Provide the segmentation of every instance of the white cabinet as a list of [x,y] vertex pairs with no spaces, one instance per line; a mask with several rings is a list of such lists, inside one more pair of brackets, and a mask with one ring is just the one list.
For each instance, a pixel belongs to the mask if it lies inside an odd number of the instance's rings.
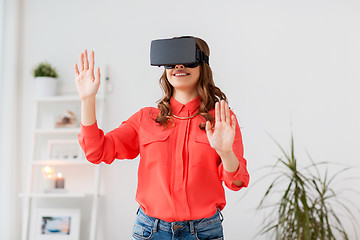
[[[78,142],[77,138],[80,131],[80,117],[81,103],[79,97],[75,95],[73,96],[59,96],[43,98],[34,100],[35,108],[34,128],[32,132],[31,153],[29,157],[26,192],[19,194],[23,199],[22,240],[38,239],[34,237],[40,230],[38,220],[35,216],[39,209],[47,209],[60,212],[63,209],[75,209],[80,210],[80,227],[79,231],[81,240],[95,240],[95,233],[99,196],[100,165],[96,165],[92,164],[86,160]],[[45,165],[51,167],[54,171],[53,177],[59,172],[64,178],[65,184],[65,188],[52,188],[47,185],[51,180],[47,179],[44,169]],[[102,119],[105,102],[105,93],[103,90],[96,100],[97,119],[99,127],[102,127]],[[70,121],[73,116],[66,111],[75,112],[76,119],[75,123]],[[60,127],[55,125],[58,120],[63,120]]]

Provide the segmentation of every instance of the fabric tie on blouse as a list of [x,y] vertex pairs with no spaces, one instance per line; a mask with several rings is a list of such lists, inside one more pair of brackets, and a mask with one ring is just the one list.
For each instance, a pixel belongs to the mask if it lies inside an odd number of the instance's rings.
[[[180,209],[176,209],[176,212],[180,211],[184,211],[184,207],[179,208],[184,203],[188,202],[185,189],[187,184],[189,163],[189,136],[190,124],[192,124],[192,118],[186,119],[180,119],[174,118],[175,122],[177,126],[174,139],[176,139],[174,147],[175,152],[172,156],[172,162],[174,162],[172,169],[172,189],[173,193],[172,195],[179,204],[174,203],[174,207]],[[200,103],[200,97],[198,97],[189,102],[185,105],[179,102],[172,97],[170,101],[171,108],[174,115],[181,117],[188,117],[193,115],[197,113]],[[190,209],[186,207],[186,215],[188,214],[190,217]]]

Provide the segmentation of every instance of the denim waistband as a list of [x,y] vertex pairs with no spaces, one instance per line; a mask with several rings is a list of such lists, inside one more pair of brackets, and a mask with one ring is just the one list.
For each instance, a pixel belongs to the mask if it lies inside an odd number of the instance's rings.
[[223,220],[223,216],[220,210],[218,208],[216,213],[212,216],[208,218],[203,218],[198,220],[178,221],[173,222],[169,222],[146,215],[143,211],[141,207],[140,206],[137,212],[138,217],[152,225],[155,231],[158,228],[165,231],[169,231],[170,232],[175,230],[178,228],[185,228],[189,227],[191,232],[193,233],[194,229],[199,229],[215,222],[222,222]]

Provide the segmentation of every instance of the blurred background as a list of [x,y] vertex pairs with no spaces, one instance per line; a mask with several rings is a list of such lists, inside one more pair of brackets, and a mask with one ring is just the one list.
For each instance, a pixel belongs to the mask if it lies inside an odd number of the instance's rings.
[[[228,96],[230,106],[236,114],[242,131],[245,153],[251,178],[249,187],[238,192],[226,191],[227,205],[223,211],[225,239],[252,239],[260,228],[264,216],[255,210],[272,179],[253,184],[267,175],[267,171],[259,171],[263,166],[273,164],[283,155],[270,136],[274,137],[287,151],[290,147],[290,139],[293,132],[298,164],[305,166],[310,162],[306,152],[316,161],[326,161],[340,163],[344,166],[358,166],[360,158],[360,93],[360,2],[353,0],[269,0],[189,1],[135,0],[131,1],[55,0],[0,0],[0,91],[1,95],[0,130],[1,139],[0,166],[0,239],[20,239],[23,213],[23,200],[17,195],[24,190],[29,177],[28,164],[31,146],[34,110],[35,84],[32,70],[39,62],[49,61],[59,73],[57,95],[76,94],[74,79],[74,63],[78,62],[79,54],[86,49],[95,51],[95,64],[109,78],[104,112],[103,127],[104,132],[112,130],[141,108],[147,106],[155,106],[162,93],[158,84],[163,68],[151,67],[149,62],[150,40],[185,35],[197,36],[205,40],[210,48],[210,65],[213,71],[215,84]],[[130,239],[138,205],[135,201],[138,159],[117,161],[110,165],[103,165],[101,171],[99,211],[96,228],[97,240]],[[360,181],[355,178],[347,182],[338,184],[339,188],[358,188]],[[344,227],[349,227],[350,239],[357,239],[351,225]],[[352,211],[357,212],[357,204],[348,206]],[[359,175],[359,169],[355,169],[353,176]],[[89,225],[85,218],[80,225]],[[270,239],[265,236],[260,236],[255,239]]]

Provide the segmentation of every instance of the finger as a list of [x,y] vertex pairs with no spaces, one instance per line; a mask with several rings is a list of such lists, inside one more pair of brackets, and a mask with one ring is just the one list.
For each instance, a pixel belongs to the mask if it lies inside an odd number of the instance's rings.
[[88,58],[87,51],[85,48],[84,55],[84,59],[85,57],[84,62],[84,69],[87,70],[89,69],[89,63]]
[[96,70],[95,81],[96,83],[100,83],[100,75],[101,77],[100,73],[100,69],[98,66]]
[[79,76],[79,72],[77,64],[75,63],[74,67],[75,69],[75,75],[76,77]]
[[94,51],[91,51],[90,56],[90,62],[89,69],[93,74],[94,68]]
[[80,67],[80,71],[83,71],[84,69],[84,68],[83,53],[81,53],[79,57],[79,61],[81,69]]
[[215,105],[215,121],[216,119],[215,123],[216,123],[220,122],[220,118],[219,107],[219,102],[216,102]]
[[225,119],[226,123],[231,124],[230,119],[230,109],[228,103],[225,103]]
[[221,121],[226,121],[225,112],[225,100],[221,100],[221,102],[220,115]]

